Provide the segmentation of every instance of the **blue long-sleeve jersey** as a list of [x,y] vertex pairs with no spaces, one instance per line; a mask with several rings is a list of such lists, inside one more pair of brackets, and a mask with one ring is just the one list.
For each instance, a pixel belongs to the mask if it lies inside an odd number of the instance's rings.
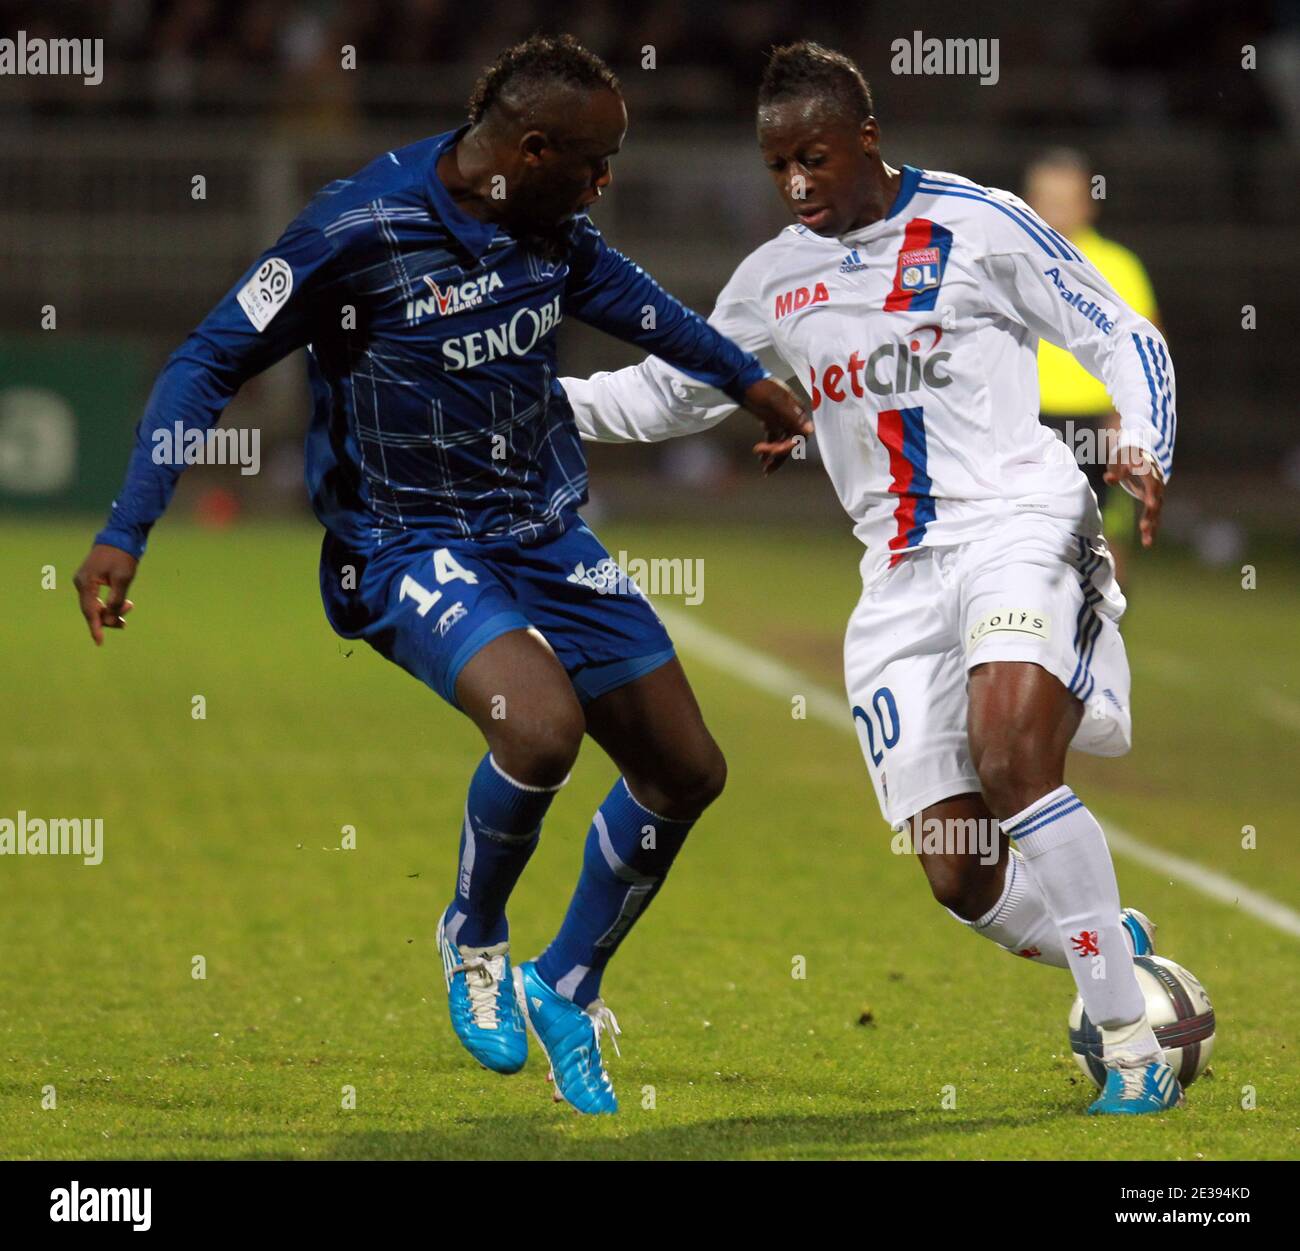
[[665,292],[649,275],[607,244],[586,216],[574,218],[564,258],[549,260],[497,227],[474,220],[457,208],[435,171],[439,156],[465,132],[464,127],[382,155],[354,176],[327,185],[173,354],[156,381],[137,432],[126,481],[97,540],[141,556],[150,529],[169,503],[182,464],[155,462],[155,430],[210,429],[242,383],[299,347],[307,346],[313,413],[306,444],[306,478],[315,513],[334,537],[362,556],[417,529],[443,539],[498,539],[535,543],[568,529],[586,498],[587,469],[571,410],[556,376],[556,330],[567,314],[642,347],[736,399],[766,372],[761,365]]

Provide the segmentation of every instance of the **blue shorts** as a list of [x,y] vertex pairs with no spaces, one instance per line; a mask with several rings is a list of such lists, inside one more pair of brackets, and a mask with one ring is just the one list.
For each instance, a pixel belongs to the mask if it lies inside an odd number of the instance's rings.
[[364,559],[327,533],[320,569],[322,595],[331,624],[342,636],[362,638],[458,708],[454,687],[464,665],[489,642],[508,631],[533,627],[542,634],[567,672],[583,704],[666,663],[674,654],[673,644],[654,609],[587,526],[579,521],[559,537],[529,546],[507,539],[441,541],[406,535],[398,547]]

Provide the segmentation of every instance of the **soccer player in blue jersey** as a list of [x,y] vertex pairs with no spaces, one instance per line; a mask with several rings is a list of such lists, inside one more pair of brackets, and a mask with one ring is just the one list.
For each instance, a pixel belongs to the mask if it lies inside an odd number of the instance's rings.
[[[606,244],[585,213],[607,187],[628,120],[616,77],[575,40],[536,37],[505,51],[474,87],[467,126],[384,154],[353,176],[327,185],[169,359],[147,403],[124,486],[75,581],[95,644],[131,610],[127,594],[151,527],[167,506],[183,463],[154,457],[158,429],[210,430],[241,384],[297,348],[306,347],[314,410],[306,445],[306,477],[314,509],[325,529],[319,579],[328,620],[343,637],[362,638],[470,717],[489,748],[469,783],[453,897],[437,923],[454,1031],[476,1060],[499,1073],[516,1073],[526,1060],[528,1022],[549,1058],[557,1094],[585,1113],[618,1109],[601,1054],[600,1033],[618,1026],[599,996],[605,965],[654,897],[695,821],[722,789],[726,770],[661,621],[577,513],[587,497],[586,461],[557,370],[555,335],[568,314],[642,347],[725,393],[764,422],[768,460],[812,429],[794,396],[759,363],[663,291],[644,271]],[[511,969],[505,905],[536,844],[547,808],[568,776],[585,732],[602,746],[622,772],[590,824],[578,885],[556,937],[537,959]]]

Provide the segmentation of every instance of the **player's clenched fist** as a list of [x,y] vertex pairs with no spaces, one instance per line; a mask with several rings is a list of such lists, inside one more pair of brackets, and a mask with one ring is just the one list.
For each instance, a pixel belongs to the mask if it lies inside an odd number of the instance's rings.
[[[137,559],[121,549],[105,544],[95,544],[73,579],[78,594],[80,606],[96,645],[102,644],[104,628],[122,629],[125,625],[124,617],[134,606],[125,596],[138,568]],[[108,587],[107,600],[100,599],[100,587]]]
[[795,447],[797,438],[811,435],[814,428],[797,397],[784,383],[770,377],[752,384],[744,393],[744,408],[764,423],[768,437],[752,449],[761,456],[764,473],[771,473],[786,460]]

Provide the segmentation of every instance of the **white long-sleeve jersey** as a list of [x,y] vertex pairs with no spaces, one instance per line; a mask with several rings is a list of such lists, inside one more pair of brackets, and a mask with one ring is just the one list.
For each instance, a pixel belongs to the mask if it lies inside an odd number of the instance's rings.
[[[1067,521],[1078,533],[1094,535],[1101,529],[1095,499],[1069,448],[1038,422],[1037,343],[1040,336],[1066,349],[1105,384],[1121,420],[1119,444],[1148,450],[1169,476],[1176,427],[1174,375],[1165,343],[1156,328],[1125,305],[1095,267],[1016,196],[954,175],[906,167],[889,216],[837,239],[820,237],[800,225],[790,226],[743,260],[722,292],[710,320],[718,330],[761,358],[774,375],[800,377],[809,393],[818,444],[829,476],[865,547],[863,578],[882,570],[916,547],[957,543],[978,537],[1004,517],[1035,511]],[[562,381],[583,437],[599,441],[654,441],[706,429],[737,409],[729,398],[652,357],[637,366]]]

